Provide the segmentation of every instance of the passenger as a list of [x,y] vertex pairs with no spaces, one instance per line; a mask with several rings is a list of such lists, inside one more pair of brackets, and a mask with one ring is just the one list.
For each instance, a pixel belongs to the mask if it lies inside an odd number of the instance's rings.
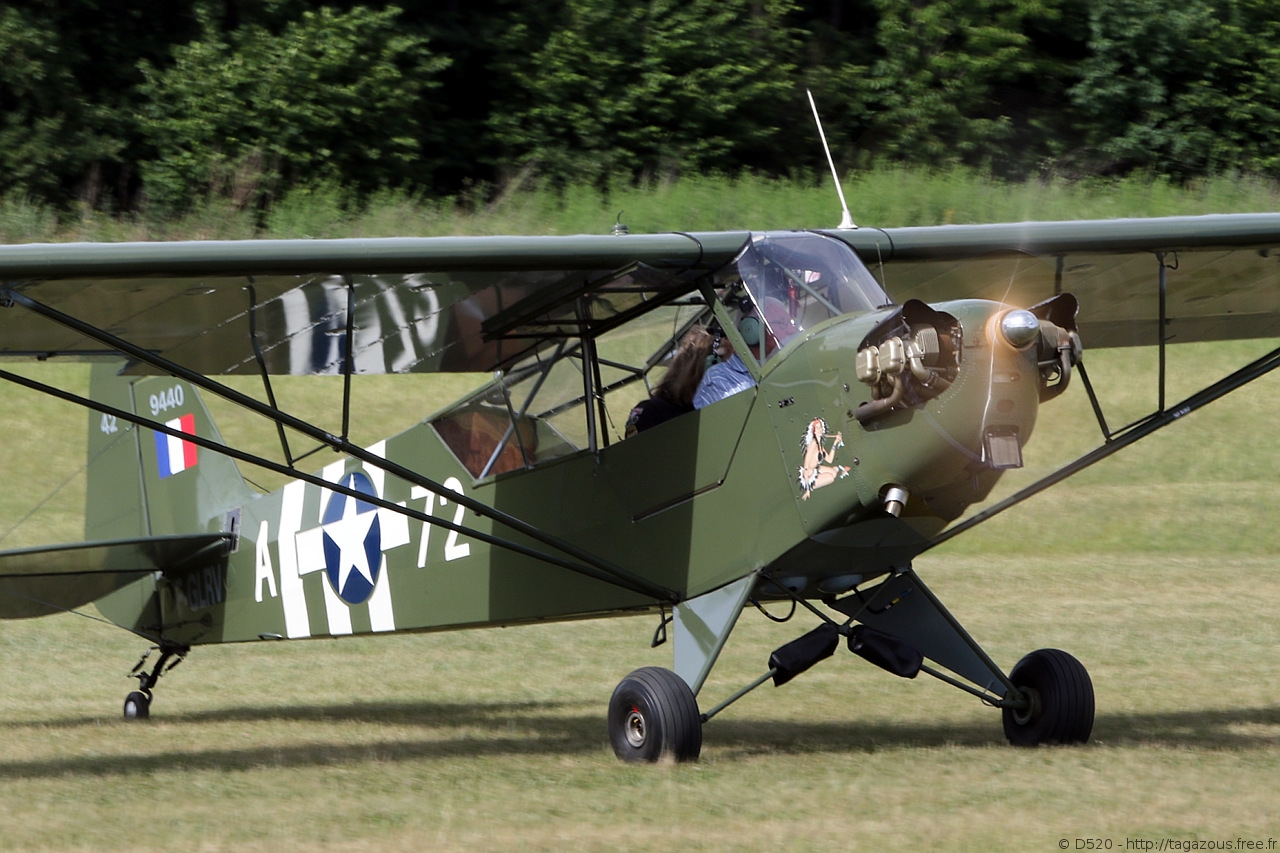
[[628,437],[680,415],[694,410],[692,400],[701,380],[707,359],[712,350],[713,336],[705,329],[699,326],[687,332],[670,361],[670,365],[649,398],[638,403],[631,411],[626,424],[625,436]]

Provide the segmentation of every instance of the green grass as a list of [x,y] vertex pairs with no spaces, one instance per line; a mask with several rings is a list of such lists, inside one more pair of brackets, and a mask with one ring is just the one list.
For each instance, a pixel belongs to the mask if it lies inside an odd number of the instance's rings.
[[[998,712],[931,678],[901,681],[842,651],[784,688],[761,687],[707,725],[702,761],[690,766],[631,767],[618,764],[607,744],[604,709],[616,681],[638,665],[670,665],[669,648],[649,649],[655,618],[623,619],[446,634],[202,648],[160,682],[150,724],[125,724],[118,716],[142,641],[99,622],[73,616],[0,623],[0,814],[0,850],[443,850],[1054,850],[1079,838],[1203,841],[1280,839],[1280,628],[1278,447],[1273,416],[1280,378],[1266,378],[918,560],[919,572],[998,662],[1007,667],[1034,647],[1060,647],[1082,659],[1094,680],[1099,711],[1088,747],[1017,750],[1004,746]],[[0,408],[7,448],[0,520],[6,529],[51,491],[53,497],[0,544],[0,548],[79,536],[85,415],[69,406],[5,387]],[[604,230],[621,203],[632,225],[688,212],[707,228],[734,216],[802,220],[810,189],[734,184],[729,188],[708,178],[705,196],[688,187],[657,188],[645,197],[564,202],[579,218],[560,230]],[[409,425],[477,381],[388,377],[358,384],[356,439],[367,442]],[[1092,412],[1077,382],[1064,397],[1045,405],[1023,469],[1001,481],[1004,495],[1098,442]],[[810,627],[807,619],[779,627],[748,611],[701,697],[705,707],[763,672],[770,651]],[[1146,413],[1154,399],[1154,354],[1142,350],[1085,353],[1113,426]],[[1171,348],[1170,400],[1176,400],[1272,344],[1232,342]],[[967,221],[1017,187],[975,187],[957,174],[914,210],[924,221]],[[299,378],[278,388],[286,409],[333,426],[342,383]],[[1044,206],[1018,201],[1042,218],[1060,209],[1135,214],[1144,192],[1073,209],[1089,193],[1079,186],[1043,188]],[[216,420],[235,440],[270,448],[275,433],[217,405]],[[511,198],[512,231],[552,213],[559,201]],[[83,388],[82,367],[44,364],[22,368]],[[1145,212],[1205,212],[1218,203],[1250,207],[1205,188],[1204,207]],[[885,185],[854,196],[868,205],[889,193]],[[292,227],[311,228],[301,207]],[[416,409],[401,406],[411,383]],[[898,187],[915,198],[910,175]]]
[[[919,560],[920,572],[997,661],[1007,667],[1034,647],[1065,647],[1088,666],[1099,698],[1093,742],[1084,748],[1017,750],[1004,746],[998,713],[933,679],[898,680],[843,652],[782,689],[762,687],[708,725],[702,761],[692,766],[620,766],[608,747],[603,719],[607,698],[620,676],[643,664],[669,665],[668,649],[648,649],[654,619],[619,619],[477,632],[198,649],[160,684],[151,724],[129,725],[117,719],[140,640],[74,615],[0,625],[0,663],[11,687],[1,696],[0,849],[101,849],[127,838],[134,849],[281,850],[660,850],[1050,850],[1063,838],[1219,839],[1280,837],[1273,785],[1280,768],[1280,589],[1276,578],[1274,378],[1267,378]],[[763,672],[770,651],[809,627],[799,622],[781,628],[748,611],[703,694],[704,706]],[[1043,408],[1024,480],[1090,443],[1088,405],[1077,387]],[[1135,370],[1146,352],[1089,353],[1091,375],[1136,416],[1151,377]],[[1199,383],[1250,355],[1257,343],[1177,348],[1177,387]],[[78,465],[66,434],[29,435],[28,470]],[[417,415],[391,411],[395,394],[373,384],[359,409],[374,423]],[[50,430],[62,421],[53,411],[26,409]],[[15,507],[29,496],[20,489],[4,496]],[[15,422],[10,435],[33,433]]]
[[[646,648],[652,620],[630,619],[470,633],[197,650],[162,682],[150,725],[130,725],[116,719],[137,641],[72,616],[4,626],[0,659],[16,686],[0,700],[0,801],[15,811],[1,823],[3,849],[101,849],[127,838],[134,849],[447,850],[767,850],[1052,850],[1060,837],[1226,838],[1277,835],[1273,784],[1280,767],[1280,628],[1273,617],[1280,600],[1269,559],[1242,560],[1222,576],[1207,575],[1196,558],[1121,557],[1099,553],[1040,559],[930,559],[920,568],[999,661],[1009,664],[1030,647],[1066,646],[1090,667],[1100,702],[1094,740],[1088,747],[1018,750],[1002,745],[998,714],[932,679],[900,682],[843,652],[785,688],[763,687],[707,726],[703,758],[694,766],[627,767],[612,757],[603,728],[603,708],[615,681],[633,666],[665,662],[665,651]],[[769,650],[800,631],[747,614],[704,695],[717,698],[761,671]]]

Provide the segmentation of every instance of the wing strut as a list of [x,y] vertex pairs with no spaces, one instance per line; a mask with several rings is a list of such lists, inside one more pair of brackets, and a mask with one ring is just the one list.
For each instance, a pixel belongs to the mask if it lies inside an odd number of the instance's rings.
[[[672,591],[638,576],[632,582],[630,574],[621,569],[622,577],[590,565],[583,565],[471,528],[448,521],[382,498],[290,468],[262,457],[221,444],[201,436],[184,432],[146,418],[1,369],[0,378],[59,399],[186,441],[206,449],[390,511],[455,532],[473,539],[579,573],[597,580],[673,604],[680,598]],[[451,491],[448,499],[454,500],[460,495]]]
[[347,293],[347,320],[344,339],[345,343],[343,361],[344,390],[341,440],[346,441],[349,435],[351,392],[351,382],[354,371],[354,329],[355,307],[355,288],[354,281],[350,275],[344,275],[343,279]]
[[[256,291],[254,286],[251,282],[247,287],[250,303],[248,315],[250,339],[255,359],[260,371],[270,407],[275,410],[279,410],[265,359],[257,334],[257,306]],[[292,456],[283,424],[276,420],[275,424],[285,460],[289,467],[293,466],[296,460]]]
[[937,546],[1073,475],[1166,426],[1266,374],[1280,366],[1280,346],[1182,401],[1169,410],[1162,409],[1114,434],[1106,433],[1106,443],[1012,495],[941,533],[921,549],[920,553]]
[[403,480],[422,487],[543,544],[576,558],[580,563],[571,562],[481,532],[460,527],[428,515],[364,494],[255,456],[185,433],[180,436],[164,425],[1,370],[0,377],[122,419],[182,439],[232,457],[448,529],[497,546],[507,548],[568,569],[673,604],[681,599],[677,592],[617,566],[573,544],[546,533],[517,518],[450,489],[410,469],[372,453],[362,447],[279,410],[85,322],[36,301],[20,292],[9,289],[2,292],[4,306],[17,304],[152,367],[179,378],[314,439],[331,448]]
[[[1167,346],[1171,338],[1165,333],[1169,323],[1167,307],[1168,283],[1168,272],[1179,268],[1179,261],[1175,252],[1172,264],[1166,261],[1168,254],[1156,251],[1158,300],[1157,335],[1156,345],[1158,355],[1157,378],[1157,403],[1156,410],[1112,432],[1103,413],[1101,404],[1082,361],[1077,367],[1095,416],[1105,441],[1109,443],[1119,436],[1148,423],[1166,411],[1167,373]],[[1059,256],[1055,280],[1055,292],[1061,293],[1063,256]]]

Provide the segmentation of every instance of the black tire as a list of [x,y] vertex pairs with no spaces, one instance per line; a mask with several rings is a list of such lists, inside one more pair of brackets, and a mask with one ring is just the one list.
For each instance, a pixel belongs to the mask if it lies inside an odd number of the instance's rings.
[[657,667],[644,667],[631,673],[619,683],[611,698],[608,713],[608,725],[611,742],[616,755],[626,762],[655,762],[665,758],[678,762],[694,761],[699,757],[702,741],[702,724],[695,696],[686,682],[672,671]]
[[1010,680],[1029,697],[1031,706],[1024,711],[1003,709],[1003,727],[1009,742],[1016,746],[1036,746],[1044,744],[1083,744],[1089,740],[1095,716],[1095,701],[1092,683],[1084,666],[1070,654],[1056,649],[1041,649],[1026,655],[1011,671]]
[[141,692],[135,691],[128,694],[124,703],[123,712],[125,720],[140,720],[149,718],[149,710],[150,700],[148,696]]

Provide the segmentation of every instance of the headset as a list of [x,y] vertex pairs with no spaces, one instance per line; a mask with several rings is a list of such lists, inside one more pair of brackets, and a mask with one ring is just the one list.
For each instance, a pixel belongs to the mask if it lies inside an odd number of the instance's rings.
[[[763,337],[761,320],[755,314],[755,306],[751,299],[745,295],[738,299],[726,301],[726,307],[737,310],[741,316],[737,322],[737,329],[747,347],[759,347]],[[707,327],[713,336],[712,350],[706,361],[706,369],[723,361],[718,352],[725,336],[719,321],[714,321]]]
[[713,338],[711,350],[706,358],[704,366],[704,371],[721,362],[718,351],[723,341],[724,337],[723,331],[718,321],[713,321],[707,330],[712,334]]
[[761,343],[763,336],[761,322],[755,311],[755,305],[749,297],[744,295],[738,302],[737,308],[741,316],[737,324],[737,328],[743,339],[744,343],[751,347],[756,347]]

